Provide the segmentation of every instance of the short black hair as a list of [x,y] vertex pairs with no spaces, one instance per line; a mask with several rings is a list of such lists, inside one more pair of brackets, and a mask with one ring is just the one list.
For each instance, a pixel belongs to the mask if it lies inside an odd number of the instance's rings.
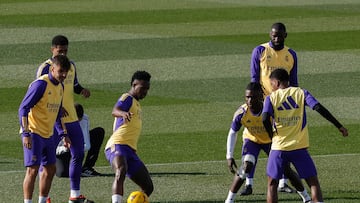
[[275,70],[271,72],[270,77],[270,79],[275,79],[280,81],[281,82],[289,82],[289,74],[285,69],[281,68],[277,69],[275,69]]
[[78,103],[75,103],[75,107],[77,115],[77,116],[80,120],[82,118],[84,114],[84,110],[82,105]]
[[52,46],[60,46],[58,45],[62,46],[70,44],[69,43],[68,39],[66,39],[68,38],[62,35],[59,35],[55,36],[52,40]]
[[275,29],[279,31],[283,31],[286,32],[286,27],[283,23],[279,22],[275,23],[271,26],[271,29],[275,28]]
[[260,92],[258,93],[263,94],[263,89],[260,83],[256,82],[251,82],[247,85],[246,90],[254,91],[255,92]]
[[59,65],[60,65],[61,69],[63,69],[67,71],[70,69],[71,65],[71,64],[67,56],[63,55],[58,55],[54,57],[53,58],[53,63]]
[[131,86],[135,79],[136,80],[141,80],[145,81],[150,82],[151,76],[148,72],[144,71],[136,71],[133,75],[131,79]]

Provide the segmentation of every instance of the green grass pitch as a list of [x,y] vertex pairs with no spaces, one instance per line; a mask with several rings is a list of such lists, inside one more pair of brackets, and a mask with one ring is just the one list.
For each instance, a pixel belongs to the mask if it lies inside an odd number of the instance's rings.
[[[68,56],[77,63],[79,83],[91,90],[92,96],[86,100],[76,95],[76,101],[82,103],[91,120],[91,127],[102,126],[106,131],[106,139],[111,135],[112,121],[111,110],[120,94],[128,90],[130,76],[136,70],[148,70],[152,75],[152,86],[148,96],[142,103],[144,115],[143,133],[139,145],[139,155],[148,166],[156,188],[149,200],[160,203],[224,202],[233,176],[227,171],[225,156],[227,134],[233,114],[237,107],[244,102],[244,89],[249,80],[249,62],[252,49],[259,44],[269,40],[268,33],[271,24],[278,21],[284,22],[288,30],[287,45],[298,52],[299,84],[316,96],[350,131],[349,138],[342,138],[336,128],[315,112],[307,110],[310,129],[310,151],[316,163],[325,201],[330,203],[354,203],[360,201],[360,180],[358,171],[360,167],[360,85],[360,3],[356,0],[310,0],[296,1],[268,0],[101,0],[68,0],[62,1],[40,0],[0,0],[0,9],[0,180],[1,202],[21,202],[24,172],[17,114],[17,110],[29,83],[34,79],[37,66],[50,56],[50,41],[55,34],[65,34],[70,40]],[[107,176],[82,179],[82,193],[99,203],[111,202],[111,184],[114,176],[102,152],[95,168]],[[266,202],[266,157],[262,153],[255,176],[254,195],[237,198],[237,202]],[[66,202],[69,194],[69,180],[55,177],[51,192],[52,202]],[[279,194],[280,202],[300,202],[299,196],[292,194]],[[137,188],[130,180],[126,180],[125,196]],[[240,159],[241,143],[239,140],[236,150],[238,160]],[[34,193],[34,202],[38,194],[36,189]]]

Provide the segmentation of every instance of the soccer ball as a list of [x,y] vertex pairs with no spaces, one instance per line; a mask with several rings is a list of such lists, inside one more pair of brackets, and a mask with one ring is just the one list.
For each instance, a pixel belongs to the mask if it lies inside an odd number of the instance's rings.
[[133,192],[129,195],[129,196],[127,200],[127,203],[149,203],[148,196],[144,193],[140,191],[135,191]]

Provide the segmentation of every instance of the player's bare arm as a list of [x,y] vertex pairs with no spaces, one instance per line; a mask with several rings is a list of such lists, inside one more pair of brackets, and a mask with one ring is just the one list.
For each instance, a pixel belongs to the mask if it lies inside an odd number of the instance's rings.
[[232,174],[236,174],[235,173],[237,169],[237,166],[234,158],[229,158],[228,160],[227,158],[228,168],[229,166],[229,170]]
[[128,122],[130,121],[133,114],[133,113],[125,111],[122,111],[122,110],[118,108],[114,108],[112,112],[112,115],[115,117],[121,118],[119,117],[121,117],[125,120],[123,121],[128,121]]

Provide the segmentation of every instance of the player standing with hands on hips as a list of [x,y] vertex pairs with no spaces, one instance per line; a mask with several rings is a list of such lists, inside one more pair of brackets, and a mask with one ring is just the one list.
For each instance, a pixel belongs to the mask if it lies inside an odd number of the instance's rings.
[[[309,139],[305,106],[308,106],[317,112],[337,127],[340,132],[344,137],[348,136],[348,130],[323,106],[306,90],[298,87],[289,87],[289,73],[284,69],[275,69],[270,76],[270,82],[273,92],[265,99],[263,111],[263,122],[266,129],[272,139],[272,145],[267,165],[268,184],[267,197],[267,203],[278,203],[277,189],[279,181],[284,171],[284,166],[290,163],[293,164],[301,178],[305,179],[310,188],[313,202],[322,203],[323,199],[315,165],[307,150],[309,146]],[[270,121],[273,117],[274,125]]]
[[[21,129],[24,155],[24,164],[26,168],[26,173],[23,183],[24,203],[32,203],[32,197],[36,178],[41,164],[43,170],[39,182],[39,203],[46,203],[48,196],[56,169],[55,164],[56,160],[55,151],[57,144],[54,140],[54,125],[58,131],[60,135],[66,137],[66,129],[64,129],[60,119],[61,115],[61,109],[64,90],[62,83],[65,79],[70,68],[70,62],[66,56],[59,55],[53,58],[52,64],[49,68],[49,73],[40,77],[31,83],[24,98],[19,108],[19,117]],[[64,141],[68,144],[68,138]]]
[[153,183],[149,173],[145,165],[136,154],[138,140],[142,129],[142,112],[139,100],[144,99],[145,98],[150,87],[150,81],[151,75],[145,71],[136,71],[133,75],[131,81],[131,86],[130,90],[119,98],[113,109],[112,114],[115,117],[113,129],[113,133],[106,144],[105,151],[106,157],[115,173],[115,177],[112,186],[112,203],[121,203],[123,198],[125,176],[128,176],[132,181],[138,185],[147,196],[150,196],[153,191]]
[[[80,203],[85,202],[89,203],[93,202],[81,194],[80,189],[80,185],[82,169],[82,164],[84,157],[84,140],[82,130],[80,126],[79,122],[74,105],[74,92],[80,94],[86,98],[90,97],[90,91],[80,85],[77,79],[75,64],[71,61],[71,66],[66,79],[63,81],[64,87],[63,107],[64,111],[63,118],[68,134],[69,138],[71,142],[70,146],[71,158],[69,170],[70,184],[70,192],[69,203]],[[67,55],[69,41],[65,36],[61,35],[56,35],[52,40],[51,53],[52,51],[52,57],[39,66],[36,77],[38,77],[49,72],[49,68],[53,62],[53,58],[58,55]],[[58,136],[55,136],[56,145],[62,139]]]

